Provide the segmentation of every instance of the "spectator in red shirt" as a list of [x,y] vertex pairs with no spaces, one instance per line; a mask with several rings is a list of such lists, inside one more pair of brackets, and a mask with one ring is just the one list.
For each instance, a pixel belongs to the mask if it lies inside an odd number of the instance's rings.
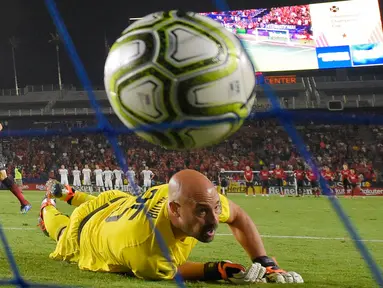
[[267,166],[263,166],[263,168],[260,172],[261,188],[262,186],[261,194],[262,196],[266,195],[267,197],[269,196],[268,192],[269,184],[269,180],[270,174]]
[[375,175],[373,170],[372,169],[368,169],[364,174],[363,177],[364,175],[364,181],[368,182],[370,184],[375,181],[374,180]]
[[257,196],[255,194],[254,180],[254,176],[252,171],[249,166],[246,166],[244,173],[244,178],[246,182],[246,197],[247,195],[248,197],[250,188],[252,189],[253,195],[253,196]]
[[296,196],[303,196],[303,183],[305,175],[305,173],[301,166],[298,166],[298,170],[297,168],[294,172],[297,182],[297,189],[298,195]]

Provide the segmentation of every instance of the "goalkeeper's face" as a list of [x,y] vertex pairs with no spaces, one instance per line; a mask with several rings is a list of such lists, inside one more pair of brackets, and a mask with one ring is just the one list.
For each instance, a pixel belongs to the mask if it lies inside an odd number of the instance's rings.
[[214,238],[218,224],[218,219],[221,212],[221,205],[219,196],[214,187],[214,191],[212,191],[210,196],[204,198],[206,199],[186,199],[179,211],[180,213],[180,229],[187,235],[195,238],[199,241],[204,243],[211,242]]
[[216,229],[218,225],[219,216],[221,213],[221,204],[219,195],[211,181],[202,174],[194,170],[185,169],[175,174],[169,181],[169,204],[171,221],[175,229],[175,235],[180,238],[187,236],[192,237],[202,242],[209,242],[213,240],[215,235]]

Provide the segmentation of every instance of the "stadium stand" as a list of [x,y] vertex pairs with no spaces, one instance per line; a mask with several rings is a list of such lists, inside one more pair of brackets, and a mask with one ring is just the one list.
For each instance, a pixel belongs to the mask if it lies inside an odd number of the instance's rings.
[[[120,144],[127,153],[128,163],[138,170],[144,164],[148,164],[156,174],[156,181],[164,182],[177,170],[187,167],[203,171],[212,179],[216,178],[220,168],[227,170],[242,170],[247,164],[256,170],[260,170],[261,162],[269,166],[279,164],[286,169],[303,162],[283,129],[274,121],[250,121],[233,137],[221,144],[208,149],[188,152],[171,152],[152,145],[132,135],[123,135],[119,137]],[[76,127],[85,127],[94,125],[92,111],[86,93],[69,84],[60,92],[55,85],[37,85],[24,87],[20,96],[0,96],[0,121],[6,124],[5,129],[57,129],[66,131]],[[72,168],[76,163],[80,168],[85,164],[93,165],[98,164],[112,166],[116,165],[112,150],[104,137],[99,135],[80,136],[67,137],[51,137],[26,139],[14,138],[2,138],[3,151],[15,151],[7,156],[9,163],[8,168],[10,173],[14,166],[23,166],[26,182],[43,182],[47,179],[49,171],[56,170],[62,164]],[[267,81],[277,91],[281,105],[286,109],[325,109],[329,100],[339,100],[343,102],[345,109],[355,109],[356,113],[362,113],[357,109],[368,106],[372,109],[379,107],[381,100],[376,95],[383,94],[383,78],[381,74],[362,75],[347,73],[328,74],[316,76],[296,75],[294,80],[278,79],[278,75],[270,75]],[[383,168],[383,131],[381,127],[320,125],[307,121],[299,128],[320,166],[328,165],[335,171],[346,161],[356,167],[363,173],[367,170],[374,169],[378,182]],[[109,114],[115,125],[121,125],[111,108],[104,90],[100,89],[94,92],[105,114]],[[254,111],[266,111],[270,106],[263,90],[263,83],[259,83],[258,88],[257,100],[254,106]]]
[[[187,167],[196,169],[206,173],[211,179],[215,179],[221,167],[227,170],[242,170],[248,165],[256,170],[260,170],[262,162],[269,167],[279,163],[286,170],[303,162],[285,131],[273,121],[254,121],[248,123],[233,137],[219,145],[206,149],[184,152],[170,152],[164,149],[152,145],[134,135],[123,135],[119,137],[120,146],[126,151],[128,163],[137,171],[145,165],[149,166],[157,176],[156,181],[165,182],[174,172]],[[25,181],[31,183],[42,183],[47,180],[49,171],[56,171],[62,164],[73,169],[74,164],[83,167],[86,163],[92,167],[97,164],[103,166],[114,167],[116,164],[111,147],[103,136],[97,135],[67,137],[51,137],[26,139],[18,138],[3,139],[4,152],[14,150],[14,154],[5,155],[9,162],[8,169],[11,174],[15,165],[23,167]],[[340,169],[342,164],[346,162],[352,164],[361,174],[374,169],[379,176],[382,170],[383,150],[383,140],[381,128],[371,127],[367,129],[363,127],[318,125],[310,124],[304,126],[300,126],[300,130],[320,166],[327,165],[335,171]],[[92,121],[75,120],[57,123],[45,123],[37,122],[32,128],[59,129],[67,130],[77,126],[85,127],[92,124]],[[11,121],[6,124],[9,129],[18,129],[17,121]],[[375,144],[380,141],[380,145]]]

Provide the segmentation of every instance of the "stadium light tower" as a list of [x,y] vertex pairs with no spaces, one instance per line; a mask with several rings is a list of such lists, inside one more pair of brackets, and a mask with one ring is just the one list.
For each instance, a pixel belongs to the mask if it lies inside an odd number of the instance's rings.
[[110,46],[107,39],[106,31],[104,31],[104,45],[106,57],[108,56],[110,50]]
[[50,41],[48,42],[54,45],[55,45],[56,50],[57,66],[58,77],[59,87],[60,91],[62,91],[62,79],[61,74],[60,57],[59,49],[60,51],[60,43],[61,41],[58,33],[57,32],[55,33],[50,33],[51,37]]
[[17,73],[16,58],[15,51],[19,44],[20,44],[20,40],[14,36],[12,36],[9,40],[12,50],[13,67],[14,73],[14,79],[15,83],[16,95],[19,96],[19,90]]

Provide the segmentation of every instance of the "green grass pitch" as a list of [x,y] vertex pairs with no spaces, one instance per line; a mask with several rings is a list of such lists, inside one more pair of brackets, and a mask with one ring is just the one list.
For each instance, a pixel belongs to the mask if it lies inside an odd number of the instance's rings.
[[[368,270],[340,222],[331,208],[328,200],[324,198],[314,198],[246,197],[242,195],[229,195],[230,198],[246,210],[255,222],[264,238],[265,245],[270,256],[275,256],[282,268],[301,273],[305,281],[304,285],[289,285],[289,287],[364,287],[369,288],[376,287]],[[47,284],[52,283],[83,287],[174,287],[174,282],[147,282],[118,275],[80,271],[76,265],[58,262],[49,259],[48,255],[55,248],[55,243],[41,233],[36,226],[40,202],[43,196],[43,192],[25,192],[26,196],[32,202],[33,208],[27,215],[19,215],[19,204],[10,192],[0,191],[0,219],[22,275],[29,281]],[[339,199],[349,216],[354,222],[366,244],[382,268],[383,264],[383,196],[351,199]],[[196,261],[232,260],[249,265],[249,260],[230,232],[226,225],[221,225],[213,244],[198,244],[189,260]],[[2,247],[0,253],[0,279],[13,277]],[[233,286],[224,284],[186,283],[191,287],[212,287]],[[69,214],[72,208],[65,203],[59,203],[57,208]],[[263,286],[281,287],[283,285],[269,284],[257,284]]]

